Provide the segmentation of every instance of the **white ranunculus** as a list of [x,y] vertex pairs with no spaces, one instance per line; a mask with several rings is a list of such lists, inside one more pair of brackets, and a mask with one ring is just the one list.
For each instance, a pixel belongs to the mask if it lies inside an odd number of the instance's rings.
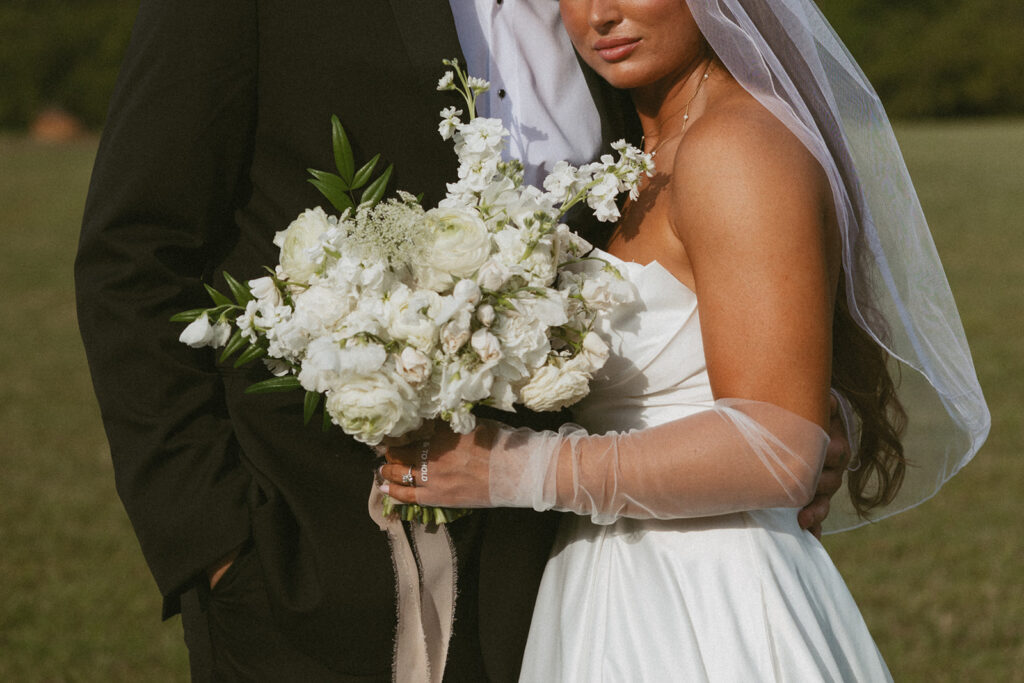
[[546,365],[539,369],[525,386],[520,391],[521,400],[527,408],[537,411],[556,411],[575,403],[584,397],[589,391],[589,377],[586,373]]
[[231,327],[229,323],[221,322],[211,324],[207,315],[204,313],[185,328],[179,336],[179,341],[195,348],[201,348],[207,346],[217,348],[225,345],[231,335]]
[[413,271],[419,286],[436,291],[443,291],[452,285],[454,277],[465,278],[472,276],[489,257],[491,250],[490,235],[484,222],[475,211],[457,207],[441,209],[436,208],[426,212],[424,219],[431,228],[434,238],[422,262],[413,264]]
[[395,372],[385,369],[371,374],[348,377],[342,385],[329,393],[326,404],[326,409],[333,421],[358,440],[371,445],[378,445],[385,436],[399,436],[415,429],[422,423],[419,407],[419,399],[414,389]]
[[274,244],[280,248],[280,269],[290,280],[306,283],[316,274],[319,262],[310,255],[320,243],[320,237],[332,227],[332,220],[321,207],[305,211],[290,224],[286,229],[275,234]]
[[429,357],[414,347],[405,347],[396,358],[396,371],[408,382],[414,386],[422,385],[430,377],[432,369],[432,364]]

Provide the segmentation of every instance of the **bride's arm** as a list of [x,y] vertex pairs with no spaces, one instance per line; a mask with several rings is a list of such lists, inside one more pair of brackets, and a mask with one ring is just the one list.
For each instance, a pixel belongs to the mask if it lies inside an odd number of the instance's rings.
[[[697,296],[708,369],[716,402],[711,409],[662,425],[625,434],[587,435],[581,431],[541,432],[510,430],[488,423],[471,435],[438,434],[432,449],[441,456],[430,464],[429,484],[415,488],[395,485],[408,468],[396,464],[384,468],[391,495],[403,501],[460,506],[491,505],[562,509],[591,515],[599,522],[619,517],[686,517],[778,506],[800,507],[809,501],[825,454],[831,346],[831,312],[834,277],[827,232],[828,212],[819,168],[795,139],[766,120],[744,118],[740,121],[718,120],[711,126],[694,125],[672,171],[674,229],[688,258],[678,275],[685,279],[690,273]],[[397,449],[399,459],[410,456]]]

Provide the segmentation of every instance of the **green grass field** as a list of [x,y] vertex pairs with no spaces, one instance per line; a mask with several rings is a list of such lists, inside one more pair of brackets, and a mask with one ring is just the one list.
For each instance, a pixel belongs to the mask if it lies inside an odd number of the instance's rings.
[[[95,142],[56,146],[0,137],[0,292],[0,376],[3,382],[0,423],[0,681],[181,681],[187,679],[187,664],[178,621],[159,622],[160,600],[113,487],[111,467],[75,324],[71,267]],[[931,502],[883,523],[826,539],[898,681],[1024,681],[1024,523],[1017,493],[1024,478],[1024,362],[1020,340],[1024,325],[1024,121],[905,125],[897,129],[956,295],[993,416],[993,433],[978,457]]]

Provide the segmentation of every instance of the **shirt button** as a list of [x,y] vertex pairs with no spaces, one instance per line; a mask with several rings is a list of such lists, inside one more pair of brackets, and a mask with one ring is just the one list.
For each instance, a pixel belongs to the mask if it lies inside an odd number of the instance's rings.
[[[505,89],[499,89],[498,94],[499,98],[505,99],[507,93],[506,93]],[[499,5],[500,3],[501,0],[499,0]]]

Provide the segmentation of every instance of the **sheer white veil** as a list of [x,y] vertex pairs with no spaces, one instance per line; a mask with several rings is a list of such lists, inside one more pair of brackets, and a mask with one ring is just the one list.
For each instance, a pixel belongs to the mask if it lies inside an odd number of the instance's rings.
[[[903,438],[908,467],[902,490],[890,505],[873,511],[871,519],[879,519],[917,505],[930,497],[972,458],[988,434],[991,419],[978,382],[957,309],[916,194],[886,114],[872,86],[812,0],[686,0],[694,18],[713,51],[738,82],[795,133],[820,162],[830,179],[842,235],[847,298],[853,318],[899,362],[899,395],[909,418]],[[863,524],[844,492],[836,495],[825,530],[839,531]]]

